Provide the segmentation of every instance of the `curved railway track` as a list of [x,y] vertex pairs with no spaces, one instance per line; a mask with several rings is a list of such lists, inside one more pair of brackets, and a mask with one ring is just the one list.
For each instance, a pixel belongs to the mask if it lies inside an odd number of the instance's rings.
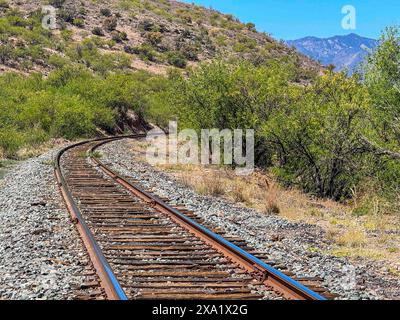
[[95,269],[105,298],[113,300],[142,299],[227,299],[231,300],[281,298],[303,300],[324,300],[333,296],[320,286],[320,280],[313,278],[294,279],[289,272],[284,270],[280,271],[263,261],[266,257],[254,251],[241,239],[224,235],[222,231],[209,226],[193,213],[181,208],[168,205],[168,199],[161,199],[140,187],[140,181],[133,181],[118,175],[96,158],[96,149],[109,142],[127,138],[142,138],[143,134],[130,136],[106,138],[86,141],[67,147],[58,153],[55,163],[55,173],[63,198],[82,239]]

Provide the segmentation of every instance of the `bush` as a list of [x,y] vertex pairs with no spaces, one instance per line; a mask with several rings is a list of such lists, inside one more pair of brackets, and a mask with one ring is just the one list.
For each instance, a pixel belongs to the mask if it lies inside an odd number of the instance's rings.
[[307,192],[320,196],[341,200],[351,197],[352,189],[360,183],[367,175],[371,168],[367,149],[363,147],[360,138],[360,133],[365,125],[364,117],[368,115],[369,98],[366,89],[358,83],[358,78],[348,79],[343,73],[337,74],[330,72],[316,80],[315,84],[304,90],[300,91],[301,97],[286,108],[281,108],[277,110],[266,124],[266,133],[274,148],[279,161],[276,172],[283,182],[287,185],[297,185]]
[[[211,63],[203,63],[200,67],[191,72],[187,80],[176,80],[175,91],[171,94],[172,100],[169,107],[176,106],[176,111],[183,126],[196,129],[207,128],[233,129],[240,128],[254,128],[257,132],[261,132],[262,119],[266,121],[273,110],[288,103],[287,95],[290,91],[289,84],[294,77],[293,65],[276,62],[258,68],[247,62],[230,63],[219,61]],[[261,154],[266,150],[260,150]]]
[[156,28],[155,24],[150,20],[147,19],[142,21],[139,24],[139,29],[145,31],[159,31],[154,29],[156,29]]
[[85,7],[83,5],[82,3],[82,5],[79,9],[79,14],[82,16],[86,16],[87,12]]
[[76,104],[71,104],[71,101],[68,101],[68,106],[64,105],[60,105],[58,108],[56,117],[52,125],[51,131],[54,136],[59,136],[63,137],[67,139],[76,139],[74,138],[89,136],[94,134],[95,130],[93,114],[82,103]]
[[142,44],[142,45],[135,47],[126,46],[124,49],[126,53],[136,54],[140,56],[142,60],[148,60],[154,62],[156,61],[156,53],[152,46],[151,46],[147,44]]
[[104,8],[100,9],[101,16],[102,15],[108,17],[112,16],[112,13],[110,9],[108,8]]
[[122,41],[127,41],[128,39],[127,34],[125,32],[121,32],[116,31],[112,32],[112,38],[115,42],[120,43],[124,42]]
[[6,0],[0,0],[0,8],[9,8],[9,5]]
[[92,30],[92,34],[99,36],[104,36],[104,34],[103,30],[99,27],[94,27]]
[[110,32],[115,30],[117,26],[117,18],[115,17],[110,17],[106,19],[105,19],[104,23],[104,27],[107,31],[111,31]]
[[0,45],[0,61],[3,65],[4,64],[14,57],[14,51],[13,47],[10,44]]
[[75,18],[77,18],[77,15],[74,9],[69,8],[65,8],[58,11],[58,15],[60,18],[62,20],[69,23],[73,23]]
[[250,22],[246,24],[246,28],[251,31],[256,32],[256,25],[253,23]]
[[57,8],[59,8],[63,6],[65,2],[65,0],[48,0],[48,3],[53,6]]
[[[109,133],[114,133],[117,121],[122,126],[131,119],[126,115],[133,110],[139,117],[139,124],[143,123],[143,116],[147,111],[153,92],[159,92],[165,90],[165,78],[152,76],[144,72],[139,72],[123,74],[118,72],[107,74],[111,70],[115,70],[129,66],[130,61],[126,54],[95,57],[100,66],[93,63],[93,68],[106,68],[103,64],[110,65],[102,77],[95,74],[81,65],[68,63],[51,72],[46,79],[39,74],[26,76],[10,73],[0,75],[0,85],[2,98],[0,102],[0,152],[2,156],[16,157],[18,150],[25,145],[33,146],[41,143],[53,137],[63,137],[69,139],[94,136],[99,130]],[[56,65],[60,57],[55,55],[51,59]],[[83,56],[87,48],[83,48]],[[89,44],[84,42],[83,47]]]
[[380,190],[383,197],[391,199],[392,211],[394,207],[398,208],[396,204],[400,194],[400,172],[399,168],[400,150],[400,129],[398,120],[400,116],[400,71],[399,67],[400,63],[400,27],[388,27],[381,37],[379,46],[367,59],[364,72],[365,83],[368,89],[372,101],[371,112],[371,121],[370,126],[365,126],[365,130],[363,130],[363,139],[369,149],[375,156],[379,158],[379,162],[375,165],[377,169],[374,175],[374,181],[376,181],[379,187],[374,190]]
[[168,63],[176,67],[181,68],[185,68],[187,65],[187,61],[184,55],[180,52],[169,52],[167,55],[167,59]]
[[258,166],[264,168],[272,168],[286,186],[296,185],[306,191],[319,196],[342,200],[351,196],[351,190],[374,172],[372,156],[360,141],[360,132],[366,125],[364,118],[368,118],[369,98],[368,93],[357,77],[349,79],[343,74],[328,73],[316,79],[314,84],[305,88],[294,84],[297,77],[297,68],[295,62],[271,61],[257,67],[247,62],[228,63],[218,61],[210,64],[202,64],[198,69],[191,71],[188,78],[176,81],[173,91],[165,101],[166,107],[175,111],[183,127],[198,129],[205,128],[233,129],[238,128],[251,128],[255,130],[255,159]]
[[400,153],[400,129],[398,124],[398,120],[400,116],[400,54],[400,28],[396,27],[392,27],[387,29],[381,38],[381,43],[374,53],[369,56],[365,70],[365,82],[371,95],[373,106],[374,119],[378,120],[374,125],[376,129],[375,135],[369,135],[369,138],[378,146],[396,153]]
[[72,24],[80,28],[83,28],[85,23],[83,19],[81,18],[74,18]]
[[68,64],[69,63],[68,59],[65,58],[57,54],[54,54],[49,57],[48,62],[51,65],[57,68],[61,68]]
[[191,61],[197,61],[198,59],[198,48],[194,45],[185,45],[180,48],[180,52],[184,55],[185,58]]
[[247,53],[245,52],[250,52],[256,48],[257,46],[257,42],[256,40],[249,37],[243,36],[239,36],[233,48],[235,52],[242,52]]
[[4,157],[9,158],[16,158],[17,156],[17,151],[22,147],[24,143],[22,134],[15,129],[10,127],[5,127],[7,128],[0,128],[0,148],[2,152]]
[[162,39],[163,38],[162,33],[158,32],[148,32],[147,34],[146,32],[146,37],[149,43],[153,45],[157,45],[161,43]]

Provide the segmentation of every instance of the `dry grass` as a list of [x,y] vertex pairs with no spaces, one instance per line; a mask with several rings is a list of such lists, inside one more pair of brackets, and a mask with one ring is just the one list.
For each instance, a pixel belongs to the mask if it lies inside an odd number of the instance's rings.
[[354,205],[343,205],[330,200],[315,199],[295,189],[284,189],[269,175],[259,171],[248,177],[240,177],[235,175],[233,171],[217,168],[175,166],[174,168],[170,167],[168,171],[174,175],[178,180],[202,194],[221,196],[238,204],[253,208],[269,215],[278,215],[292,221],[305,222],[320,226],[325,230],[327,239],[332,241],[333,246],[329,253],[337,256],[356,257],[375,259],[385,259],[396,261],[400,256],[400,251],[395,249],[400,245],[400,236],[387,236],[386,232],[392,230],[400,230],[400,224],[396,216],[384,215],[380,213],[358,217],[353,214]]
[[217,176],[216,177],[202,176],[194,176],[191,174],[183,174],[180,179],[181,183],[189,187],[191,187],[198,193],[202,195],[221,196],[225,194],[225,185],[223,179]]
[[[304,222],[318,226],[325,230],[327,239],[333,243],[328,253],[338,256],[370,258],[380,260],[384,259],[397,263],[400,259],[400,216],[390,212],[386,203],[382,203],[376,198],[367,193],[363,194],[356,194],[353,202],[346,205],[326,199],[315,199],[296,189],[284,189],[276,181],[273,176],[267,173],[258,171],[249,176],[237,176],[233,170],[212,166],[176,165],[165,165],[158,168],[173,176],[183,184],[193,189],[200,194],[205,195],[220,196],[239,205],[252,208],[269,215],[278,215],[292,221]],[[135,151],[142,155],[145,144],[141,146],[135,145]]]
[[360,228],[351,228],[347,230],[342,234],[336,238],[336,243],[340,246],[350,248],[360,248],[365,246],[367,242],[367,237],[365,231]]
[[23,160],[38,156],[43,154],[56,147],[58,147],[66,144],[69,141],[62,139],[52,139],[42,144],[34,146],[30,146],[23,148],[22,149],[18,151],[18,160]]

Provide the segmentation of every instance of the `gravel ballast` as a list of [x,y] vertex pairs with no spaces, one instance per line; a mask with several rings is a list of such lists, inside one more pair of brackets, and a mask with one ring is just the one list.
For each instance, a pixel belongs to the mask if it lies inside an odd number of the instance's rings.
[[[54,176],[52,162],[57,150],[53,150],[39,157],[14,164],[0,181],[0,299],[72,299],[85,293],[85,283],[89,283],[94,279],[87,275],[93,272],[91,264],[77,232],[63,203]],[[317,276],[322,277],[328,289],[346,299],[371,299],[400,298],[400,279],[388,273],[383,263],[364,259],[350,260],[319,253],[329,249],[329,244],[322,229],[311,225],[291,222],[276,216],[268,216],[251,209],[244,208],[219,198],[198,195],[192,190],[176,182],[173,177],[141,161],[131,151],[134,141],[122,140],[101,147],[103,161],[121,174],[141,181],[142,185],[162,197],[166,197],[176,204],[183,205],[205,219],[209,223],[224,230],[229,234],[239,236],[259,251],[267,253],[271,260],[286,267],[298,276],[312,277]],[[316,247],[319,251],[309,250]]]
[[[400,299],[400,279],[387,272],[379,262],[362,259],[350,262],[347,258],[340,258],[321,253],[329,249],[329,242],[321,228],[303,223],[291,222],[279,217],[266,215],[251,209],[240,207],[224,199],[198,195],[191,189],[178,183],[173,177],[156,169],[140,160],[132,151],[134,141],[122,140],[101,147],[102,161],[120,174],[139,181],[143,187],[154,191],[158,196],[170,199],[173,204],[182,205],[196,213],[213,225],[220,228],[229,234],[239,236],[244,239],[257,250],[268,253],[269,259],[288,267],[290,271],[301,277],[320,277],[324,279],[324,285],[331,291],[340,295],[341,299]],[[316,247],[321,250],[309,250]]]
[[91,266],[74,225],[70,222],[69,214],[65,209],[54,177],[52,161],[57,151],[53,150],[39,157],[30,159],[12,167],[0,182],[0,299],[72,299],[76,297],[81,287],[87,280],[85,274]]

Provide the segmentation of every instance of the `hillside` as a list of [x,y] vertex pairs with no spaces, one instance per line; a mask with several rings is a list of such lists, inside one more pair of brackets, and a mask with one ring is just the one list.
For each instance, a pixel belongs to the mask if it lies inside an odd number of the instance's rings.
[[[244,57],[256,62],[272,58],[286,57],[297,61],[299,67],[308,70],[320,70],[320,66],[316,63],[263,33],[256,32],[253,24],[243,24],[231,15],[227,15],[197,6],[173,1],[108,0],[99,2],[93,1],[50,0],[46,1],[34,0],[23,1],[15,0],[1,0],[0,5],[0,28],[2,36],[1,40],[0,61],[1,71],[16,71],[23,73],[39,72],[45,75],[69,61],[82,63],[101,74],[116,69],[140,69],[159,74],[165,74],[171,65],[182,68],[219,56],[231,56]],[[57,29],[49,31],[41,27],[42,14],[41,9],[44,4],[51,4],[57,7]]]
[[295,47],[301,53],[321,62],[325,66],[332,65],[336,66],[336,70],[348,70],[351,75],[354,71],[359,67],[369,52],[373,51],[378,46],[378,41],[373,39],[365,38],[355,34],[350,34],[345,36],[336,36],[329,38],[324,38],[308,37],[286,42],[291,46]]
[[[71,225],[66,217],[54,215],[55,204],[60,200],[54,180],[54,158],[56,149],[65,144],[92,138],[142,132],[154,125],[167,130],[171,120],[178,120],[179,163],[174,156],[168,165],[150,167],[143,157],[155,146],[149,141],[112,147],[109,151],[77,150],[63,171],[78,172],[75,187],[83,175],[92,177],[92,172],[77,171],[88,163],[85,157],[110,161],[119,175],[126,176],[125,169],[154,191],[171,190],[171,203],[186,201],[191,211],[198,195],[202,195],[197,210],[219,225],[244,235],[259,247],[285,258],[284,265],[293,266],[303,277],[309,275],[298,268],[300,259],[311,261],[305,267],[312,277],[322,276],[335,287],[351,284],[335,276],[337,270],[353,261],[363,267],[355,271],[359,278],[345,296],[354,299],[372,297],[357,293],[366,289],[397,298],[400,285],[400,129],[398,122],[400,115],[400,28],[390,27],[383,33],[379,45],[368,61],[363,79],[326,68],[297,51],[231,16],[208,9],[175,1],[129,0],[47,0],[40,1],[0,0],[0,180],[0,200],[3,225],[0,229],[6,240],[0,248],[0,268],[7,277],[0,278],[0,297],[13,297],[13,271],[20,269],[23,278],[32,259],[9,259],[29,250],[16,245],[14,234],[25,244],[31,244],[33,235],[52,246],[45,257],[59,256],[59,245],[47,240],[51,234],[73,245],[73,237],[59,232],[61,226]],[[361,49],[370,45],[357,35],[327,39],[308,38],[303,43],[323,64],[338,63],[327,59],[342,50],[347,54],[339,63],[356,64]],[[215,141],[202,135],[206,128],[221,132],[220,148],[210,154],[210,159],[224,159],[225,165],[198,165],[205,153],[197,151]],[[57,28],[50,30],[42,27],[42,5],[49,3],[57,6]],[[229,130],[235,137],[246,131],[242,138],[242,149],[229,147]],[[201,133],[199,144],[190,142],[191,150],[184,149],[195,134]],[[237,171],[248,167],[255,170],[251,175],[239,176]],[[40,223],[54,222],[54,229],[43,231]],[[158,155],[176,154],[169,148],[156,150]],[[91,180],[90,191],[100,185],[106,185],[104,181]],[[46,247],[34,245],[34,258]],[[79,270],[72,266],[64,271],[68,276]],[[64,287],[64,283],[54,279],[54,287]],[[307,223],[317,226],[318,230],[308,228]],[[121,225],[119,221],[109,219],[113,225]],[[241,210],[231,210],[227,203]],[[24,292],[28,285],[22,282]]]

